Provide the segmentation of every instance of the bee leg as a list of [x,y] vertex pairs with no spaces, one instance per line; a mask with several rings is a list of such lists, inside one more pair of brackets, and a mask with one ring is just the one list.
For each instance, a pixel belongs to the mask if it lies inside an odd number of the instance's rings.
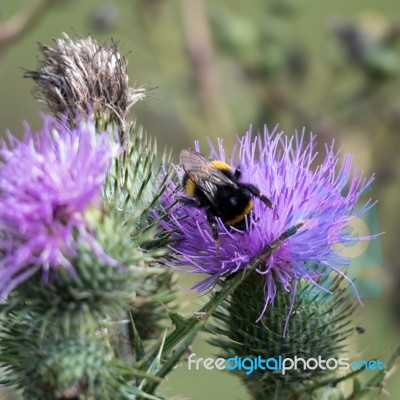
[[218,227],[215,215],[213,212],[214,211],[210,208],[207,208],[206,211],[206,215],[207,221],[209,225],[211,230],[212,236],[216,244],[217,250],[218,252],[219,248],[219,240]]
[[266,196],[261,193],[259,189],[255,185],[249,184],[242,184],[242,186],[246,188],[248,190],[255,196],[257,197],[265,204],[270,208],[273,209],[273,205],[271,201]]
[[192,207],[201,208],[202,206],[202,205],[198,200],[194,198],[190,198],[181,196],[176,196],[175,199],[179,202],[185,205],[192,206]]
[[[267,205],[267,207],[271,208],[272,209],[274,208],[273,203],[272,204],[271,200],[261,193],[259,189],[255,185],[249,184],[242,184],[242,187],[244,187],[248,190],[255,196],[259,198],[263,203]],[[274,210],[275,219],[279,219],[279,215]]]

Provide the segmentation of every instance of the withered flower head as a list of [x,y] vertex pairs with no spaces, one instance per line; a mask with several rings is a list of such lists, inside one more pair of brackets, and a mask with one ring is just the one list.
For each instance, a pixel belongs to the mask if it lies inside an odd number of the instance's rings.
[[137,102],[145,97],[145,89],[129,87],[127,68],[127,62],[119,51],[118,46],[115,42],[100,44],[90,36],[74,40],[64,33],[62,38],[55,40],[55,48],[39,43],[39,49],[43,55],[44,59],[40,61],[37,71],[27,71],[24,76],[33,79],[36,83],[35,94],[41,102],[45,103],[56,117],[67,114],[73,119],[77,110],[81,113],[93,112],[97,122],[101,122],[103,126],[111,122],[115,122],[122,127],[124,133],[129,130],[130,124],[126,119],[129,109]]

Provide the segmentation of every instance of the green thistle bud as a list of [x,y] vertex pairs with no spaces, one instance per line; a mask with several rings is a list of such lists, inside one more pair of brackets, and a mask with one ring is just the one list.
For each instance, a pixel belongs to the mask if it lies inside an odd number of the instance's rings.
[[[289,293],[279,286],[273,307],[269,306],[260,322],[255,322],[259,315],[259,309],[265,300],[264,288],[257,276],[253,274],[237,288],[233,294],[214,315],[217,323],[212,330],[216,335],[210,342],[224,351],[220,356],[227,359],[231,357],[254,358],[260,356],[265,360],[271,357],[314,359],[321,358],[325,360],[340,355],[344,347],[344,341],[354,329],[351,325],[351,315],[357,305],[353,303],[346,288],[341,285],[343,278],[339,276],[332,278],[331,289],[335,292],[335,296],[321,291],[312,284],[306,281],[299,283],[297,298],[289,319],[286,337],[282,335],[287,317],[287,310],[291,308],[293,294]],[[310,389],[314,382],[335,377],[330,369],[298,369],[287,370],[283,375],[281,371],[258,370],[249,375],[244,370],[234,371],[242,379],[253,398],[295,399],[301,393],[305,393],[312,398],[320,398]],[[322,280],[322,285],[331,279],[328,274]]]
[[[112,351],[99,335],[89,337],[82,339],[72,337],[58,336],[42,332],[39,315],[28,313],[8,313],[2,319],[0,327],[1,347],[0,360],[6,371],[2,378],[1,383],[20,389],[24,399],[35,400],[50,400],[61,399],[90,398],[103,399],[122,398],[116,395],[121,385],[120,371],[117,364],[113,359]],[[15,340],[16,336],[20,340]]]

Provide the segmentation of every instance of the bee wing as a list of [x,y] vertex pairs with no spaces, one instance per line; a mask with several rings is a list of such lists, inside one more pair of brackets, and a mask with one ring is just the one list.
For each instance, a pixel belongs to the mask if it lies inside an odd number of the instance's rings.
[[201,185],[201,181],[205,181],[219,185],[225,185],[236,186],[236,184],[217,168],[212,164],[211,160],[210,160],[201,154],[195,151],[187,149],[181,150],[180,157],[181,165],[185,171],[195,183],[197,185]]
[[199,187],[211,202],[214,203],[214,199],[218,186],[231,186],[236,187],[237,185],[216,167],[212,164],[210,160],[201,154],[195,151],[187,149],[183,149],[180,154],[180,158],[181,164],[184,170],[198,187]]

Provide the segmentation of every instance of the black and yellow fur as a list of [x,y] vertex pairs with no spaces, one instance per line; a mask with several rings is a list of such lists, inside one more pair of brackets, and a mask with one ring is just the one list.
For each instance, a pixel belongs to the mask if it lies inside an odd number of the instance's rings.
[[216,217],[219,217],[225,226],[233,226],[239,229],[245,229],[245,217],[250,214],[253,208],[253,203],[252,196],[256,196],[270,208],[273,208],[271,201],[265,196],[260,191],[257,187],[251,184],[240,182],[241,173],[239,169],[232,170],[230,166],[223,161],[215,160],[213,161],[208,159],[201,154],[192,150],[182,150],[180,157],[181,164],[185,172],[182,181],[182,185],[185,192],[188,197],[181,197],[179,200],[184,203],[199,208],[203,208],[206,214],[207,220],[210,226],[214,240],[218,243],[218,230],[216,221]]

